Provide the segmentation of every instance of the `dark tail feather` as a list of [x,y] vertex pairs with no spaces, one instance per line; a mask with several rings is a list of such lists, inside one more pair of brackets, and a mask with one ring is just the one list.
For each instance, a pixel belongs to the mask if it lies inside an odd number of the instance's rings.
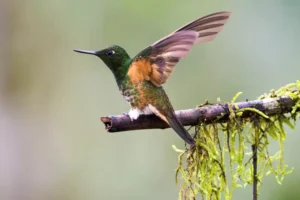
[[191,144],[189,145],[195,144],[195,142],[194,140],[186,130],[181,123],[177,118],[174,113],[173,113],[171,117],[167,116],[166,117],[167,120],[169,124],[174,130],[186,143]]

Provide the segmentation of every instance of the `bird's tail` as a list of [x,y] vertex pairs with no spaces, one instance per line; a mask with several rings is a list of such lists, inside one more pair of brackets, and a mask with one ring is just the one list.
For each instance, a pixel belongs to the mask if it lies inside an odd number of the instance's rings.
[[195,142],[194,140],[188,132],[183,126],[179,120],[177,118],[174,112],[172,112],[172,114],[168,116],[166,116],[166,119],[171,127],[172,128],[173,128],[176,133],[187,143],[191,145],[194,144],[195,144]]

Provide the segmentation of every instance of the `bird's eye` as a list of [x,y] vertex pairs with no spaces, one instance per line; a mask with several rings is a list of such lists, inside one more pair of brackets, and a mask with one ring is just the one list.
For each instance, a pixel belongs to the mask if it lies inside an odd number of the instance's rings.
[[115,53],[115,51],[114,50],[110,50],[105,54],[109,56],[116,54]]

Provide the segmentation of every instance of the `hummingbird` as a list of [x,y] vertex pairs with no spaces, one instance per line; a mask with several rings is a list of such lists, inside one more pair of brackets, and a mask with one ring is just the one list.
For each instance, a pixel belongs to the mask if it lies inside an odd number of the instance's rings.
[[176,116],[172,105],[165,91],[162,86],[169,78],[179,60],[187,55],[194,44],[208,42],[214,40],[216,36],[223,28],[230,16],[232,12],[217,12],[197,19],[187,24],[149,46],[144,49],[132,58],[128,54],[125,49],[117,45],[113,45],[102,50],[97,51],[75,50],[75,52],[94,55],[100,58],[107,66],[113,74],[121,94],[125,100],[129,103],[131,108],[128,114],[131,120],[136,120],[142,114],[154,114],[164,121],[188,144],[193,145],[195,141],[181,123]]

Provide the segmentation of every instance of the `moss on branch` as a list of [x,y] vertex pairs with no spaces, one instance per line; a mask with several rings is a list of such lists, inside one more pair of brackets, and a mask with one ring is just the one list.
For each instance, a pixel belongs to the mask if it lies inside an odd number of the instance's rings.
[[[198,196],[202,196],[205,199],[221,199],[222,193],[226,199],[231,199],[234,188],[245,187],[249,184],[253,184],[253,199],[257,199],[258,189],[262,182],[265,175],[273,174],[280,185],[285,175],[291,173],[293,169],[288,167],[284,160],[284,142],[286,138],[286,127],[294,129],[296,119],[299,114],[300,104],[300,81],[283,87],[276,91],[272,90],[269,94],[265,94],[258,99],[261,100],[273,98],[288,97],[293,100],[294,104],[291,108],[287,110],[281,106],[285,105],[279,101],[275,105],[281,112],[269,114],[266,110],[253,107],[249,108],[241,108],[235,103],[241,92],[234,97],[228,107],[229,113],[227,120],[220,123],[212,122],[211,123],[201,122],[195,126],[195,135],[196,145],[188,149],[182,150],[173,147],[179,154],[179,158],[178,167],[176,171],[176,183],[178,180],[178,176],[181,176],[182,182],[179,193],[179,199],[194,199]],[[268,149],[270,142],[278,142],[278,151],[274,153],[270,153]],[[248,112],[245,118],[245,112]]]

